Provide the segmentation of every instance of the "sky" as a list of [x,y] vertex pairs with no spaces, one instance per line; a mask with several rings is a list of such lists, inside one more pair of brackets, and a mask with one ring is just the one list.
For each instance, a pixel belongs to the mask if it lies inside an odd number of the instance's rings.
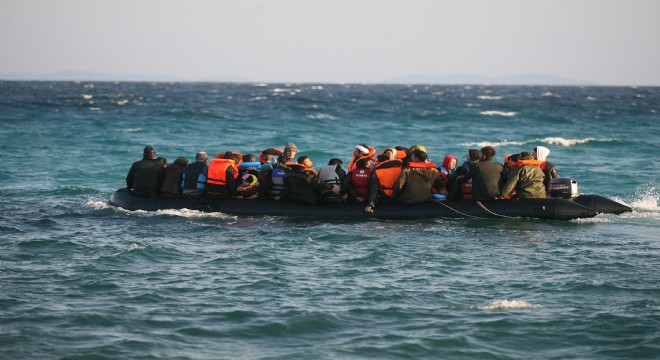
[[106,74],[127,79],[144,77],[192,81],[214,78],[257,82],[380,83],[413,76],[448,77],[457,74],[471,74],[494,78],[520,75],[539,74],[603,85],[660,85],[660,0],[281,0],[0,0],[0,79],[26,75],[36,79],[51,73],[73,71]]

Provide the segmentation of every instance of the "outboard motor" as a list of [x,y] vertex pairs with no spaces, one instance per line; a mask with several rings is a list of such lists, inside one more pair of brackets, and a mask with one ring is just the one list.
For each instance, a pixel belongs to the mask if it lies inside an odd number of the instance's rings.
[[569,199],[579,196],[578,189],[577,181],[573,179],[569,178],[556,178],[550,180],[549,188],[550,196],[553,197]]

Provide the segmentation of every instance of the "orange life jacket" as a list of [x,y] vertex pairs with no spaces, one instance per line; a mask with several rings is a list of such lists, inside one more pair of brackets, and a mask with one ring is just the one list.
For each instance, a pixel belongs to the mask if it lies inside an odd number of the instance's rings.
[[399,177],[402,170],[402,164],[401,160],[389,160],[379,163],[374,171],[379,182],[380,190],[388,196],[392,197],[393,191],[393,186],[395,182]]
[[240,175],[239,169],[234,160],[219,158],[213,158],[211,162],[208,167],[207,184],[222,186],[227,186],[226,172],[227,168],[231,166],[234,170],[235,179],[237,179]]
[[409,162],[407,166],[413,168],[433,168],[437,170],[437,165],[433,163],[429,162]]
[[366,155],[355,158],[353,158],[350,162],[348,166],[348,172],[349,172],[353,171],[356,167],[357,162],[362,159],[369,159],[373,161],[375,163],[377,160],[373,157],[376,153],[376,149],[372,147],[368,146],[367,147],[369,151],[370,152]]
[[531,165],[537,166],[541,167],[542,170],[544,170],[546,166],[546,162],[545,161],[537,160],[519,160],[516,164],[516,166]]

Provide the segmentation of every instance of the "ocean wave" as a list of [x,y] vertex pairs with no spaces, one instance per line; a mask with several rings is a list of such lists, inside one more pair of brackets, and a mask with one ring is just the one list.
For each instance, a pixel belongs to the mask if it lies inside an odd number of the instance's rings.
[[516,310],[536,308],[540,307],[540,305],[535,305],[525,301],[519,300],[508,300],[494,300],[485,305],[474,306],[470,308],[481,310]]
[[89,207],[95,210],[102,210],[106,209],[111,208],[111,204],[110,206],[107,201],[93,200],[89,200],[83,203],[83,205],[87,207]]
[[306,116],[307,118],[315,120],[334,120],[338,118],[328,114],[319,113],[317,114],[310,114]]
[[478,99],[485,100],[500,100],[504,98],[503,96],[496,96],[484,95],[480,95],[479,97],[478,95]]
[[123,130],[126,132],[136,132],[143,131],[143,128],[128,128]]
[[545,138],[540,138],[522,141],[515,141],[505,140],[497,142],[484,141],[480,142],[460,143],[457,145],[461,146],[470,147],[474,146],[478,147],[491,146],[495,147],[502,146],[519,146],[531,144],[540,144],[558,145],[568,147],[580,144],[585,144],[591,142],[611,142],[617,140],[613,138],[606,138],[600,139],[594,138],[568,139],[560,137],[547,137]]
[[512,117],[514,116],[518,113],[516,112],[507,112],[492,110],[488,110],[490,111],[484,111],[480,112],[481,115],[488,116],[493,116]]

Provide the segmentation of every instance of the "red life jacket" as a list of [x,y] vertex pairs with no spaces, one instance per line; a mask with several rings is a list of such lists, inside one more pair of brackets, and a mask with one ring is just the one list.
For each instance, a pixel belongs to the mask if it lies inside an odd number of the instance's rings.
[[437,165],[433,163],[429,162],[409,162],[407,166],[413,168],[433,168],[437,170]]
[[473,198],[472,190],[473,190],[472,184],[472,180],[470,179],[471,180],[461,183],[461,190],[463,195],[463,199],[470,200],[474,199]]
[[360,197],[367,198],[369,197],[370,189],[370,183],[371,175],[374,171],[371,169],[356,169],[351,172],[351,176],[350,180],[352,186],[355,191]]
[[395,182],[399,177],[402,170],[402,160],[388,160],[383,162],[379,163],[374,171],[378,179],[381,191],[387,195],[391,197],[393,192],[393,186]]

